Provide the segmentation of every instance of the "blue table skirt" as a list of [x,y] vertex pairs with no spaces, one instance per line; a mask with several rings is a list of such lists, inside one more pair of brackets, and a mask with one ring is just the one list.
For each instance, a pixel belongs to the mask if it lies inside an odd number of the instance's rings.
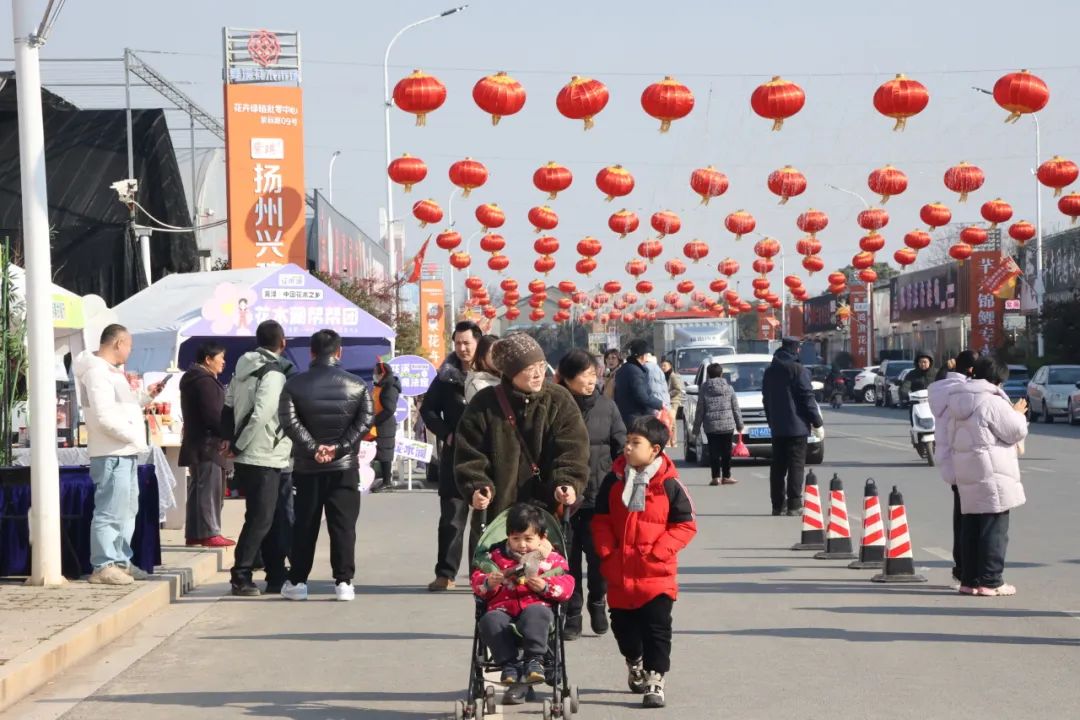
[[[60,467],[61,540],[62,570],[65,577],[76,578],[91,572],[90,557],[90,530],[94,507],[94,486],[87,467]],[[28,515],[31,502],[29,468],[2,468],[0,472],[0,576],[25,576],[30,574],[31,562]],[[161,554],[157,481],[154,465],[140,465],[138,469],[139,503],[132,543],[134,564],[151,573],[155,565],[161,565]]]

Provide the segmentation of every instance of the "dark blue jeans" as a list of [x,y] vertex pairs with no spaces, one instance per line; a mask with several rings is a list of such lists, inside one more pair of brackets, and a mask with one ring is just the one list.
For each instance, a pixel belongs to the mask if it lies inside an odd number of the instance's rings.
[[961,584],[967,587],[975,588],[979,587],[996,588],[1004,584],[1002,575],[1004,570],[1010,517],[1009,510],[1001,513],[979,514],[963,514],[962,519],[962,535]]

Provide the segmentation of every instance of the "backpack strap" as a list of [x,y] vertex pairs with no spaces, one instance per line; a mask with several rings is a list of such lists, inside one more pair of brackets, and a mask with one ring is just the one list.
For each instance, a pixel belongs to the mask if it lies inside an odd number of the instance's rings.
[[526,461],[529,465],[531,474],[533,476],[539,477],[540,473],[539,467],[535,461],[531,451],[518,425],[516,416],[510,405],[509,400],[506,395],[504,386],[501,383],[495,387],[495,393],[502,411],[506,420],[514,429],[518,439],[522,451]]

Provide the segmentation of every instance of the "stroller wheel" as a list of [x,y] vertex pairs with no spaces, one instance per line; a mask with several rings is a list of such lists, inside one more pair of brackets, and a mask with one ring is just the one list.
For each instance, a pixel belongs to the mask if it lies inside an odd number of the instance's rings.
[[567,719],[574,715],[573,702],[569,696],[563,697],[561,710],[562,718]]
[[485,702],[474,703],[472,717],[476,720],[483,720],[485,713]]
[[464,720],[465,716],[465,702],[460,700],[454,703],[453,716],[454,720]]
[[493,715],[497,710],[497,706],[496,699],[493,692],[485,697],[483,705],[485,713]]
[[553,713],[553,705],[550,699],[544,699],[542,707],[542,714],[543,720],[552,720],[554,716]]
[[579,686],[575,685],[570,685],[569,697],[571,701],[571,709],[574,714],[578,713],[580,708],[579,693]]

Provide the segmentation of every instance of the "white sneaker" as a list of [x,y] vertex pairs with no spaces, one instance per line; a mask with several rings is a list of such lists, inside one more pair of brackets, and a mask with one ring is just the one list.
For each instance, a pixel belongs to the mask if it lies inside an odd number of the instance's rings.
[[92,584],[115,585],[119,586],[132,584],[136,581],[121,568],[114,564],[110,564],[94,571],[87,581]]
[[287,600],[296,601],[308,600],[308,588],[306,583],[293,584],[291,581],[286,581],[282,588],[281,593],[282,597]]
[[131,563],[121,567],[123,570],[136,581],[144,581],[150,579],[150,575],[135,564]]
[[335,586],[336,600],[341,601],[352,601],[355,597],[355,591],[354,587],[351,583],[339,582]]

